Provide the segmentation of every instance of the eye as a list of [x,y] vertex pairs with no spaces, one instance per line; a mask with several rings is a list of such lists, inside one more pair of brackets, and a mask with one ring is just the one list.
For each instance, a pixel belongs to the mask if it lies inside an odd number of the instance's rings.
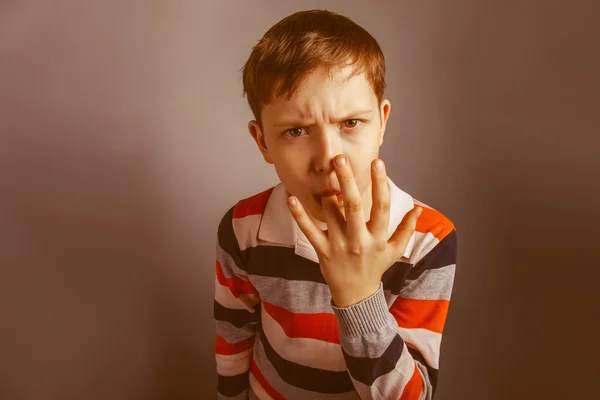
[[292,128],[285,131],[284,134],[291,137],[298,137],[302,135],[304,128]]
[[351,119],[343,122],[343,126],[347,128],[354,128],[358,126],[362,121],[361,121],[357,119]]

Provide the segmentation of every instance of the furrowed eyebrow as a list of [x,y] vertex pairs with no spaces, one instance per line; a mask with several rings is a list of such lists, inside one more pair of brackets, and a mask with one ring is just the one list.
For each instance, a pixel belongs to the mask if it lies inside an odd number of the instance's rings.
[[[308,126],[312,125],[300,119],[291,119],[287,120],[281,121],[273,125],[273,128],[286,127],[295,127]],[[367,110],[362,110],[350,113],[343,117],[338,119],[340,121],[344,121],[353,119],[372,113],[372,109]]]

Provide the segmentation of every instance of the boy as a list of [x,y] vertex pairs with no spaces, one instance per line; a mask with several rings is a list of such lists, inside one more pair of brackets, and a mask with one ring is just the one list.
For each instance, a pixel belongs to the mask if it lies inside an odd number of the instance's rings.
[[272,27],[254,48],[243,70],[244,91],[256,119],[247,125],[265,161],[273,165],[282,183],[237,203],[225,214],[218,228],[215,304],[218,399],[432,399],[435,390],[439,366],[441,337],[452,290],[456,260],[456,234],[453,224],[439,213],[399,189],[388,177],[378,156],[391,106],[383,97],[385,68],[383,54],[372,36],[346,17],[327,11],[316,10],[294,13]]

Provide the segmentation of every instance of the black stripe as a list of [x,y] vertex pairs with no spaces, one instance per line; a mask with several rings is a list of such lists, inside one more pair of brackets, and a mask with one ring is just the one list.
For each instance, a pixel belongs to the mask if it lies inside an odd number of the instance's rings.
[[403,351],[404,343],[400,336],[397,333],[388,347],[382,355],[378,358],[360,357],[355,357],[351,356],[344,351],[344,357],[349,371],[352,377],[370,387],[377,378],[386,374],[395,369],[397,363]]
[[422,355],[418,350],[413,348],[407,347],[409,352],[413,358],[415,360],[419,362],[425,366],[428,374],[428,378],[432,386],[433,390],[433,394],[434,396],[437,385],[439,371],[436,369],[429,366]]
[[217,388],[218,392],[224,396],[229,397],[234,397],[240,394],[249,387],[249,371],[245,371],[247,372],[237,375],[233,376],[226,376],[218,375],[218,381]]
[[319,264],[299,255],[295,254],[295,249],[278,246],[258,246],[244,250],[248,255],[248,274],[266,277],[272,277],[283,278],[287,280],[309,281],[313,282],[326,284],[321,272]]
[[233,212],[235,207],[233,205],[221,219],[218,229],[218,243],[223,250],[230,255],[235,263],[240,269],[245,270],[247,263],[247,258],[245,258],[245,254],[240,251],[239,243],[237,241],[233,227],[232,221],[233,217]]
[[456,264],[457,254],[457,240],[456,231],[452,230],[449,234],[444,237],[431,251],[418,262],[415,265],[410,272],[407,278],[409,280],[416,280],[427,270],[438,269],[452,264]]
[[244,309],[240,310],[236,310],[227,308],[223,306],[214,299],[214,318],[219,321],[225,321],[230,323],[238,328],[244,327],[247,323],[255,323],[260,322],[261,318],[261,307],[256,307],[254,314]]
[[[249,275],[280,278],[288,280],[308,281],[318,283],[326,284],[320,269],[319,264],[312,261],[295,253],[295,249],[286,247],[265,245],[249,248],[241,252],[240,258],[248,266],[246,270]],[[429,253],[415,265],[404,262],[397,262],[385,271],[382,277],[383,286],[384,290],[388,290],[395,295],[399,295],[405,280],[415,280],[426,270],[439,268],[456,263],[457,243],[454,229]]]
[[388,290],[395,295],[399,295],[402,287],[413,265],[408,263],[402,262],[396,262],[389,268],[385,272],[382,277],[383,287],[384,290]]
[[324,370],[300,365],[284,359],[273,349],[263,333],[260,335],[263,348],[268,359],[276,370],[278,375],[289,384],[305,390],[329,394],[337,394],[349,392],[354,390],[353,384],[347,371],[340,372]]

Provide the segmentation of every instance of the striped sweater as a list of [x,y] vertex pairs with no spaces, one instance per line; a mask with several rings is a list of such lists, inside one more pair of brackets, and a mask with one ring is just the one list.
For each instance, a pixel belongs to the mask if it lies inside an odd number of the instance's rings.
[[435,391],[439,367],[441,340],[453,285],[457,252],[457,237],[453,224],[439,212],[416,200],[401,190],[388,177],[391,199],[389,237],[407,212],[417,204],[424,208],[404,255],[384,273],[379,290],[369,298],[347,308],[337,308],[332,304],[330,291],[321,273],[316,252],[294,220],[286,204],[287,192],[281,183],[261,193],[240,201],[228,210],[218,226],[214,312],[216,323],[215,351],[218,380],[217,399],[383,399],[432,399]]

